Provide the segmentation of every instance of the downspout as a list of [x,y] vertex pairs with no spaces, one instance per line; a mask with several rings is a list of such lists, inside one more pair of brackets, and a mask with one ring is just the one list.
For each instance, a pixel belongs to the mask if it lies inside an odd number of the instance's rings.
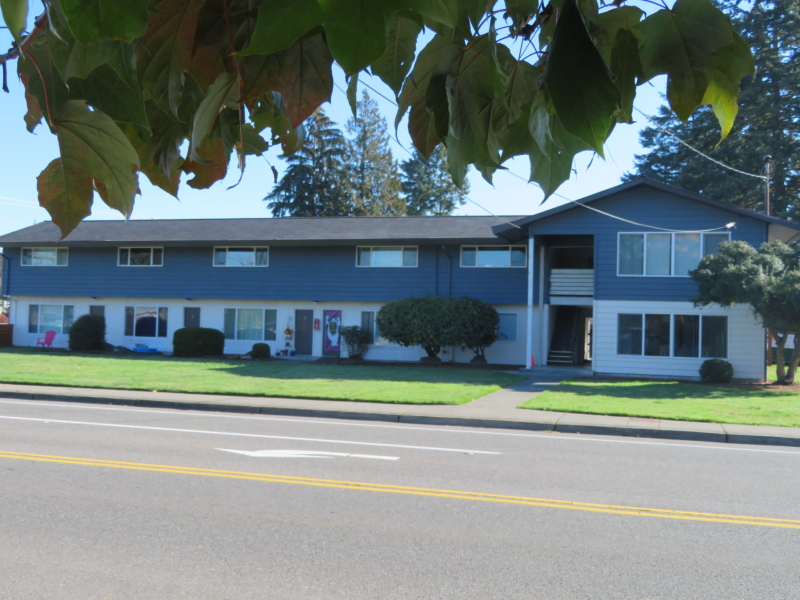
[[526,353],[526,368],[533,366],[533,311],[534,295],[533,291],[534,279],[534,236],[529,229],[528,236],[528,279],[527,286],[528,290],[527,301],[527,322]]

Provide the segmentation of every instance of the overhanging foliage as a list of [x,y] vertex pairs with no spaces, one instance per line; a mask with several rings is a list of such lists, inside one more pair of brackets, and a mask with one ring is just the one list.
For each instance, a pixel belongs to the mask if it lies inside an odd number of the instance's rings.
[[[599,7],[595,0],[143,0],[116,1],[45,0],[46,10],[26,35],[28,0],[0,0],[3,18],[17,42],[0,60],[18,59],[18,73],[25,86],[28,111],[24,119],[30,131],[44,118],[58,138],[62,153],[39,178],[39,198],[65,236],[90,212],[94,189],[108,205],[129,216],[138,187],[136,176],[141,171],[156,185],[176,196],[181,171],[194,176],[187,184],[203,189],[224,178],[231,153],[236,152],[241,171],[247,154],[258,154],[276,143],[289,155],[303,144],[302,122],[332,95],[334,61],[350,77],[349,97],[356,98],[359,71],[375,73],[398,95],[398,123],[410,109],[409,130],[415,147],[426,158],[440,142],[446,145],[450,174],[461,185],[471,164],[488,180],[512,156],[528,155],[532,178],[548,196],[569,176],[574,154],[587,149],[603,154],[603,145],[617,122],[630,122],[636,87],[663,73],[668,76],[668,96],[672,109],[684,120],[703,103],[711,103],[726,135],[733,117],[739,81],[753,69],[752,57],[725,16],[708,0],[681,0],[647,14],[620,1]],[[435,34],[417,54],[417,43],[425,29]],[[72,136],[96,128],[97,134]]]

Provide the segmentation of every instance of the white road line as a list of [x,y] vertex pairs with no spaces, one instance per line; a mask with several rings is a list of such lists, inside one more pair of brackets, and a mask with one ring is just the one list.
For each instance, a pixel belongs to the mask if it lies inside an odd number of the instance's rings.
[[358,458],[388,460],[399,460],[399,457],[376,455],[353,454],[330,452],[295,450],[273,450],[249,451],[215,448],[217,450],[234,453],[259,458],[330,458],[337,457]]
[[592,434],[575,435],[556,432],[543,434],[488,431],[466,428],[460,428],[456,426],[445,428],[431,426],[393,425],[333,421],[315,417],[300,419],[281,417],[270,417],[258,414],[244,415],[236,415],[172,409],[148,409],[117,406],[105,406],[83,405],[76,403],[58,403],[48,402],[0,400],[0,404],[14,404],[86,410],[104,410],[143,413],[168,414],[186,416],[231,419],[241,419],[322,425],[394,429],[443,433],[454,433],[532,438],[540,439],[641,445],[746,452],[788,454],[800,455],[800,450],[776,450],[740,447],[731,445],[713,445],[721,442],[705,442],[704,445],[682,443],[679,439],[672,442],[662,442],[626,439],[609,439],[594,437],[586,437]]
[[254,438],[312,442],[398,448],[417,450],[422,450],[475,454],[498,455],[502,453],[487,451],[407,445],[374,443],[343,440],[337,440],[282,436],[199,430],[116,424],[48,419],[44,418],[33,418],[6,416],[0,416],[0,419],[22,421],[104,427],[171,432]]

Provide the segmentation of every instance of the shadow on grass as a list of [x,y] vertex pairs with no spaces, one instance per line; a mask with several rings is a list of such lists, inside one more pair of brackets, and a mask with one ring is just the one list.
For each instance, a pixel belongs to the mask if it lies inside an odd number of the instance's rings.
[[555,393],[562,393],[588,397],[601,396],[623,399],[642,400],[706,399],[713,400],[737,398],[768,397],[799,397],[797,393],[776,391],[753,391],[730,388],[679,382],[632,382],[628,380],[615,381],[603,379],[601,383],[588,378],[585,383],[574,380],[568,380],[550,389]]
[[140,354],[120,355],[95,353],[75,353],[58,349],[2,348],[0,354],[29,355],[57,359],[62,358],[69,359],[74,358],[127,363],[154,363],[177,366],[195,364],[203,365],[203,371],[214,371],[246,378],[296,380],[329,380],[337,382],[361,381],[471,385],[479,386],[490,385],[507,386],[524,379],[520,376],[494,371],[442,367],[404,366],[386,366],[336,365],[294,362],[278,360],[268,361],[258,361],[204,358],[183,358],[168,356]]

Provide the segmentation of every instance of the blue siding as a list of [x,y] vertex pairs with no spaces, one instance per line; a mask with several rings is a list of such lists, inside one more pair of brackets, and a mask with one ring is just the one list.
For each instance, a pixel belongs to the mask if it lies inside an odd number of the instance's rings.
[[7,254],[11,260],[9,294],[19,296],[109,297],[346,301],[383,302],[409,296],[442,295],[469,295],[494,303],[526,303],[526,269],[462,269],[459,265],[459,247],[447,247],[453,263],[449,266],[447,256],[442,246],[420,246],[417,268],[360,268],[355,266],[355,246],[309,247],[290,247],[272,246],[269,267],[259,268],[212,267],[212,247],[166,247],[163,267],[117,267],[117,248],[70,248],[68,267],[20,267],[20,249],[8,248]]
[[[696,284],[688,278],[672,277],[617,277],[617,232],[656,231],[620,221],[580,207],[576,208],[530,224],[534,235],[591,234],[595,236],[595,298],[599,300],[653,300],[688,301],[696,292]],[[676,231],[709,229],[721,227],[732,221],[737,225],[731,232],[731,239],[745,241],[756,247],[767,240],[767,224],[755,219],[657,190],[637,188],[594,202],[592,206],[609,213],[637,222]]]

